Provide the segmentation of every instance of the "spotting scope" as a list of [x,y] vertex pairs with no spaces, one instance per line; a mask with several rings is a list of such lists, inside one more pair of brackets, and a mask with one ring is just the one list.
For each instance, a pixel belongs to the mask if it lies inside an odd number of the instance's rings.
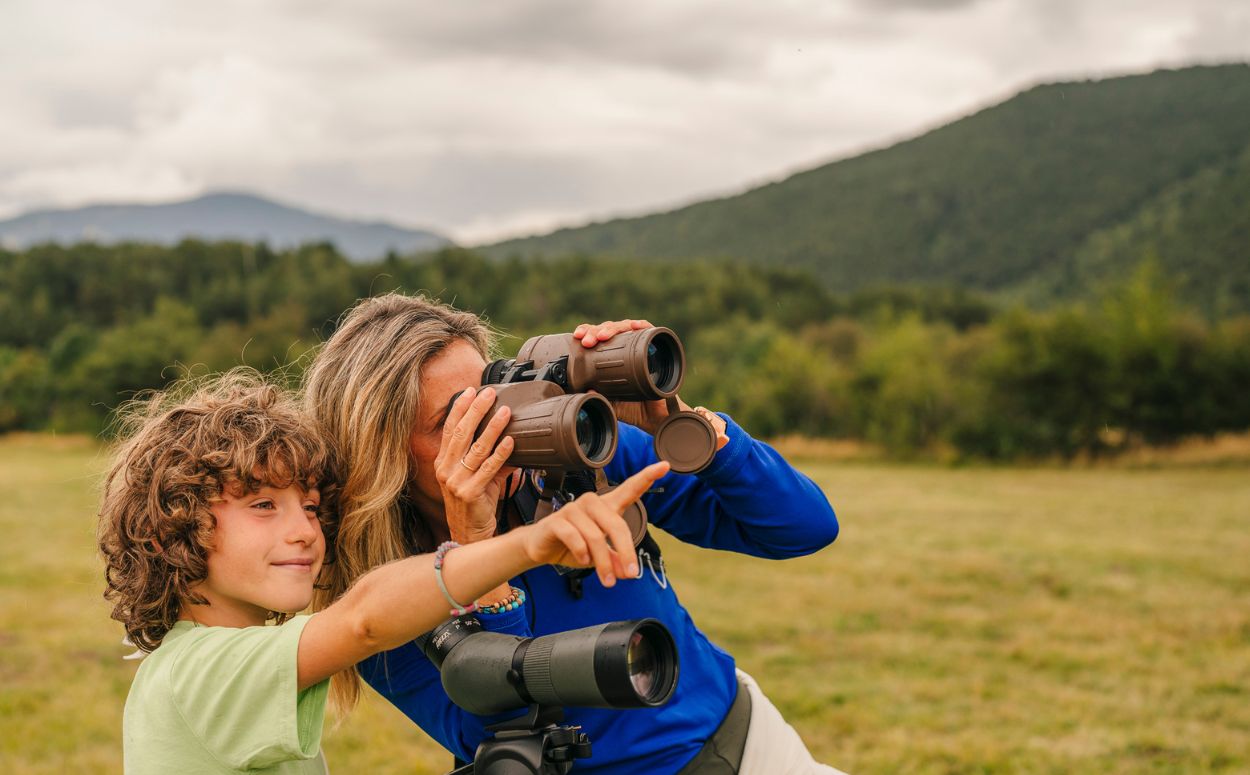
[[451,619],[421,639],[420,644],[427,657],[439,668],[444,689],[455,704],[474,714],[487,715],[530,706],[580,706],[610,708],[657,707],[667,702],[675,689],[680,668],[674,640],[664,624],[653,618],[619,621],[529,639],[485,631],[476,617],[468,615]]

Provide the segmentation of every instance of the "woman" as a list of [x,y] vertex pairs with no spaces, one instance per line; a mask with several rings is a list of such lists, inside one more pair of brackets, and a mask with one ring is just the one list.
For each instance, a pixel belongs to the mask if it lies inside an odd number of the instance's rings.
[[[463,544],[484,539],[521,521],[525,504],[522,473],[504,466],[513,442],[500,436],[509,414],[501,409],[476,443],[471,435],[493,403],[493,389],[478,387],[491,347],[491,332],[478,317],[423,298],[395,294],[364,300],[351,310],[318,354],[306,379],[306,405],[339,445],[345,464],[339,522],[327,526],[338,558],[324,570],[315,608],[325,607],[370,568],[453,540]],[[681,661],[680,679],[672,699],[661,708],[627,710],[566,708],[567,723],[580,725],[593,743],[594,756],[577,764],[580,773],[834,772],[813,762],[799,739],[746,674],[737,673],[731,656],[713,644],[696,628],[669,585],[653,542],[644,542],[652,551],[640,553],[641,577],[609,588],[594,576],[572,581],[546,566],[526,573],[477,600],[494,613],[478,614],[486,630],[530,637],[623,619],[655,617],[672,631]],[[815,552],[837,538],[837,520],[822,491],[765,445],[755,441],[727,417],[699,409],[717,430],[720,448],[709,467],[695,475],[668,474],[644,500],[650,523],[688,543],[769,558],[793,557]],[[340,707],[350,707],[358,697],[360,676],[460,759],[470,759],[493,719],[474,716],[452,704],[442,689],[437,670],[413,643],[361,663],[356,672],[336,676],[331,695]],[[617,453],[604,472],[615,483],[655,460],[648,431],[666,417],[665,402],[614,402],[621,424]],[[589,348],[623,331],[650,326],[645,320],[579,326],[573,335]]]

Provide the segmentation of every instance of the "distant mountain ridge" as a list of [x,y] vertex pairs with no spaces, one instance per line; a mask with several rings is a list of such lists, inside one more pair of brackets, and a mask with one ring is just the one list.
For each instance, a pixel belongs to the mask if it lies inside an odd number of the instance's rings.
[[73,243],[87,241],[106,243],[134,241],[174,244],[187,237],[211,240],[265,241],[277,249],[310,242],[331,241],[343,254],[354,260],[380,259],[390,251],[401,253],[423,252],[451,245],[451,240],[432,232],[408,229],[381,222],[367,222],[322,215],[242,192],[216,192],[185,201],[159,204],[104,204],[71,209],[50,209],[31,212],[0,222],[0,246],[18,250],[42,242]]
[[1150,74],[1035,86],[1002,103],[890,147],[821,166],[743,193],[649,216],[617,219],[479,247],[491,257],[579,254],[662,262],[698,257],[745,260],[807,269],[838,291],[898,283],[955,286],[1044,301],[1079,296],[1105,280],[1123,276],[1148,256],[1183,283],[1182,295],[1210,310],[1250,310],[1250,64],[1232,64],[1157,71]]

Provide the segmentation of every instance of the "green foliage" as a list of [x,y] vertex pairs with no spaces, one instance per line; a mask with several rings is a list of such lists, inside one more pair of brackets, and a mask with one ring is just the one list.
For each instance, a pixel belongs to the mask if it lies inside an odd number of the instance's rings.
[[982,386],[981,411],[969,415],[952,429],[953,442],[967,453],[990,457],[1014,457],[1052,452],[1067,457],[1140,443],[1169,444],[1188,434],[1205,434],[1248,427],[1250,399],[1245,391],[1247,328],[1232,322],[1214,329],[1177,307],[1172,286],[1153,263],[1146,262],[1125,284],[1111,290],[1095,310],[1073,305],[1043,316],[1018,311],[1002,317],[993,327],[995,344],[976,365]]
[[1089,235],[1070,257],[1041,272],[1029,285],[1029,295],[1036,300],[1081,296],[1119,285],[1143,256],[1150,256],[1175,283],[1177,295],[1200,305],[1211,316],[1222,316],[1250,310],[1250,145],[1236,157],[1217,162],[1159,192],[1132,217]]
[[19,350],[11,347],[0,347],[0,432],[25,429],[30,430],[37,429],[45,423],[48,413],[46,398],[51,381],[51,374],[46,357],[40,352],[30,349]]
[[1103,448],[1102,433],[1112,419],[1109,404],[1113,380],[1110,343],[1098,322],[1080,308],[1064,310],[1049,316],[1033,316],[1018,311],[999,320],[993,330],[993,344],[974,366],[974,377],[983,387],[979,410],[968,413],[952,431],[952,442],[967,454],[995,458],[1010,458],[1033,454],[1058,453],[1068,458],[1082,451],[1097,452]]
[[848,377],[846,371],[804,339],[790,335],[774,323],[755,323],[744,317],[736,317],[722,325],[703,329],[685,344],[689,355],[689,371],[683,391],[710,407],[730,413],[742,424],[758,434],[769,436],[799,432],[815,435],[847,435],[851,429],[846,422],[848,403]]
[[854,379],[855,412],[863,437],[880,444],[896,455],[934,447],[956,412],[954,381],[949,355],[952,333],[943,326],[926,326],[916,317],[910,315],[898,323],[883,330],[865,351]]
[[176,364],[184,363],[200,334],[192,308],[175,300],[159,298],[152,315],[104,331],[89,352],[66,374],[62,400],[85,404],[98,425],[102,425],[109,412],[121,402],[144,390],[157,388],[182,375]]
[[674,328],[686,344],[689,368],[683,398],[730,413],[753,434],[769,437],[787,434],[866,439],[901,457],[953,449],[965,456],[999,459],[1095,454],[1138,443],[1169,443],[1183,435],[1250,428],[1250,318],[1210,325],[1177,302],[1177,279],[1152,262],[1090,302],[1037,313],[1020,308],[1001,312],[984,298],[965,290],[885,285],[838,297],[803,272],[732,263],[678,262],[663,267],[588,257],[499,263],[457,248],[420,258],[391,257],[374,264],[349,264],[328,244],[275,252],[262,245],[187,241],[169,249],[143,245],[43,247],[0,256],[0,315],[13,324],[0,331],[0,429],[101,430],[113,408],[136,394],[192,372],[224,370],[242,362],[296,383],[312,349],[332,332],[339,316],[358,298],[391,290],[426,291],[488,317],[504,335],[499,354],[509,356],[526,337],[608,319],[643,318]]

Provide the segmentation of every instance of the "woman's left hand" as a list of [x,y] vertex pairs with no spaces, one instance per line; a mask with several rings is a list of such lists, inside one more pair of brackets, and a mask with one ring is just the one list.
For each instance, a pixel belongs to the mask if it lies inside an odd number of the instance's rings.
[[[650,401],[629,401],[615,400],[611,401],[618,420],[640,428],[653,435],[658,427],[668,416],[667,402],[663,399]],[[655,327],[649,321],[642,319],[628,319],[617,321],[608,321],[598,324],[582,323],[573,331],[573,335],[585,348],[592,348],[620,333]],[[727,424],[720,416],[702,406],[692,408],[675,395],[680,410],[696,412],[709,421],[717,435],[717,451],[728,443]]]

